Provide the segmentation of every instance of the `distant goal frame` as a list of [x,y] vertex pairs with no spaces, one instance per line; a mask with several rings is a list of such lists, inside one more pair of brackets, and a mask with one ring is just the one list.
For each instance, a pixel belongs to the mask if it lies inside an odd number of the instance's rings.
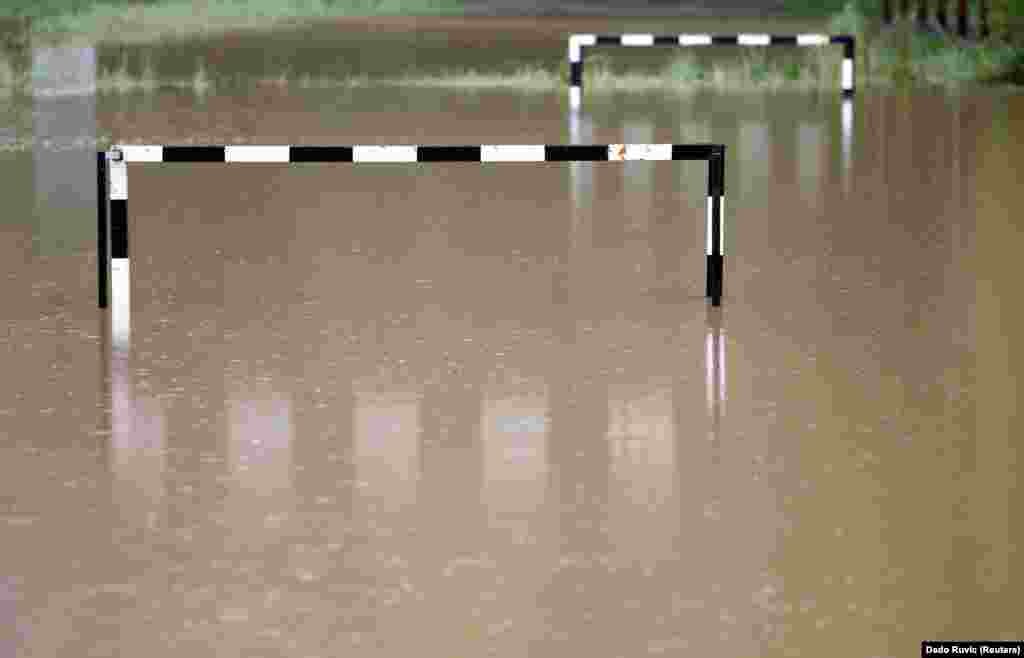
[[574,110],[581,108],[585,54],[587,48],[602,47],[680,47],[684,48],[723,45],[759,47],[787,46],[792,47],[819,47],[838,44],[843,46],[843,59],[840,75],[840,87],[843,98],[853,97],[855,90],[855,60],[856,40],[853,35],[845,34],[834,35],[817,33],[780,35],[757,33],[721,34],[716,35],[699,33],[675,34],[624,33],[620,34],[573,34],[569,36],[568,53],[570,68],[569,99],[570,108]]

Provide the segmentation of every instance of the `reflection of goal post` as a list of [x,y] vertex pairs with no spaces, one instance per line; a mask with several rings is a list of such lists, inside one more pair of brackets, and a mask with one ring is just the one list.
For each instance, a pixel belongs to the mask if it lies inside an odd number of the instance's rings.
[[844,96],[852,96],[854,92],[854,73],[855,39],[852,35],[801,34],[797,35],[744,34],[730,35],[687,34],[671,35],[635,34],[608,35],[575,34],[569,37],[570,87],[570,108],[575,109],[580,106],[583,81],[584,52],[586,47],[613,46],[639,47],[647,46],[670,47],[687,47],[721,45],[756,46],[822,46],[841,43],[844,47],[841,75],[841,88]]
[[114,337],[127,338],[130,327],[130,265],[128,249],[127,166],[129,162],[147,163],[171,162],[186,163],[209,162],[240,163],[443,163],[583,162],[647,160],[704,160],[708,162],[708,192],[706,210],[707,295],[715,306],[720,305],[723,285],[723,260],[724,146],[715,144],[619,144],[615,145],[531,145],[401,146],[160,146],[122,145],[97,154],[98,214],[98,295],[100,308],[111,306]]

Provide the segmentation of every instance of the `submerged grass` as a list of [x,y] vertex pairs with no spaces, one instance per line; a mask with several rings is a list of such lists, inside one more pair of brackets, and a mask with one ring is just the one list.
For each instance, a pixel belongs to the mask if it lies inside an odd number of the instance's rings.
[[[251,84],[283,88],[332,88],[376,85],[477,90],[504,89],[531,92],[555,92],[564,90],[568,84],[568,68],[554,69],[538,66],[525,66],[508,73],[483,71],[472,69],[452,70],[429,74],[413,74],[392,78],[298,74],[286,71],[273,76],[259,78],[211,77],[202,60],[198,60],[192,76],[176,79],[159,76],[151,62],[145,59],[140,65],[130,69],[125,60],[114,68],[99,70],[96,83],[97,91],[111,93],[151,92],[163,89],[186,89],[202,95],[220,87]],[[834,90],[838,82],[838,57],[831,58],[817,50],[809,50],[807,56],[795,61],[780,62],[769,60],[759,51],[732,60],[704,64],[684,51],[659,70],[631,72],[614,71],[606,60],[597,59],[586,69],[585,82],[589,93],[655,91],[684,94],[706,89],[725,91],[748,91],[752,88],[771,90],[786,88]],[[27,90],[30,81],[27,76],[19,76],[0,59],[0,89],[16,93]]]
[[[751,55],[740,60],[704,65],[684,52],[660,70],[649,72],[615,72],[602,60],[598,59],[586,69],[584,83],[590,93],[657,91],[684,94],[706,89],[725,91],[749,91],[752,85],[767,90],[791,88],[834,90],[838,82],[838,62],[819,55],[810,56],[803,62],[789,62],[785,66],[767,62],[763,55]],[[486,72],[470,69],[449,71],[426,75],[411,75],[390,79],[344,78],[337,79],[282,76],[259,81],[280,86],[313,87],[349,86],[366,84],[459,89],[506,89],[531,92],[555,92],[565,90],[568,84],[568,72],[565,68],[554,70],[538,66],[526,66],[509,73]]]
[[[588,94],[654,91],[684,95],[703,90],[727,92],[770,91],[793,89],[834,93],[839,83],[839,57],[822,49],[806,49],[802,57],[776,62],[759,51],[728,61],[704,63],[684,51],[659,70],[624,72],[602,65],[587,67],[584,83]],[[96,91],[112,93],[182,89],[203,95],[219,88],[254,85],[302,89],[378,86],[395,86],[476,90],[513,90],[525,92],[559,92],[568,86],[568,71],[529,65],[507,73],[466,69],[407,75],[394,78],[283,73],[266,77],[211,76],[200,59],[190,77],[172,78],[158,76],[151,64],[144,61],[140,71],[123,65],[97,72]],[[921,83],[951,86],[985,80],[1022,84],[1019,71],[1024,70],[1024,49],[1009,47],[935,47],[925,55],[908,58],[906,51],[915,49],[913,37],[902,45],[894,38],[871,45],[870,53],[862,53],[863,62],[858,66],[858,83],[880,86]],[[31,83],[31,76],[0,59],[0,97],[28,93]]]
[[190,78],[176,79],[159,78],[156,74],[153,65],[148,61],[144,62],[141,73],[130,72],[126,66],[111,70],[102,70],[97,74],[96,87],[98,92],[128,93],[142,91],[155,91],[161,89],[180,89],[189,90],[199,95],[207,94],[215,85],[202,61],[198,59],[196,69]]
[[625,73],[615,72],[602,62],[589,73],[591,88],[626,91],[654,90],[673,91],[682,93],[707,89],[723,91],[776,90],[786,88],[835,90],[839,77],[839,59],[835,54],[819,49],[800,51],[796,58],[783,60],[770,57],[761,49],[743,50],[739,58],[709,62],[703,62],[690,51],[680,51],[661,71],[654,73]]
[[513,89],[525,91],[546,92],[562,88],[567,84],[566,80],[556,72],[539,67],[523,67],[509,74],[500,74],[470,70],[446,72],[431,76],[407,76],[390,82],[405,86],[464,89]]

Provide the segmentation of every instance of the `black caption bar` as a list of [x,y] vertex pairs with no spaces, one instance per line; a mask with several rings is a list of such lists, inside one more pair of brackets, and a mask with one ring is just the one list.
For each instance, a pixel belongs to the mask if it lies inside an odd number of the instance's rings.
[[933,658],[940,656],[1024,656],[1024,641],[923,641],[921,645],[921,658],[929,657]]

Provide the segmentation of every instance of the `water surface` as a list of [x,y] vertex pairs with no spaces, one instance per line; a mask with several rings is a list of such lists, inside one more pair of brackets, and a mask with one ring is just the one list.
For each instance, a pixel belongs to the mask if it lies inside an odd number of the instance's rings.
[[1024,320],[1011,300],[1021,273],[1017,142],[1024,137],[1019,96],[863,93],[855,100],[853,130],[844,132],[839,101],[830,94],[607,96],[570,122],[561,94],[475,93],[370,88],[356,91],[255,89],[201,97],[180,93],[98,97],[96,135],[143,143],[411,143],[720,142],[728,145],[725,299],[719,310],[703,299],[703,163],[491,165],[131,165],[132,343],[127,353],[111,349],[107,316],[95,308],[92,170],[59,173],[80,201],[58,220],[38,211],[59,175],[32,163],[80,134],[15,134],[33,149],[0,151],[5,193],[0,240],[2,318],[0,401],[0,646],[17,655],[453,656],[820,655],[896,657],[915,653],[921,639],[1020,638],[1017,462],[1019,353],[1010,347]]

